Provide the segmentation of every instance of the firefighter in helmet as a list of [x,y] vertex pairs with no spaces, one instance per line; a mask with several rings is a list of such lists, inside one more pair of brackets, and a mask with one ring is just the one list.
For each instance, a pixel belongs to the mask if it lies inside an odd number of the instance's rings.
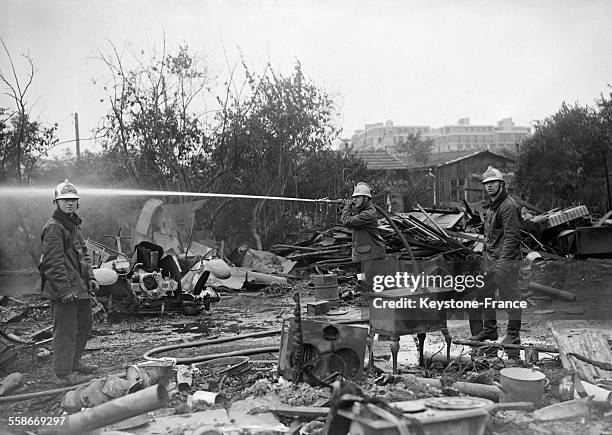
[[53,202],[57,208],[42,230],[42,252],[40,265],[42,293],[43,297],[50,300],[53,319],[53,368],[57,378],[57,383],[71,385],[81,383],[91,378],[86,375],[96,372],[97,366],[86,364],[81,360],[93,323],[91,298],[100,287],[95,279],[80,228],[81,220],[77,215],[79,197],[76,187],[70,181],[66,180],[56,186]]
[[355,186],[351,200],[343,201],[344,206],[341,213],[341,222],[348,228],[352,229],[352,241],[353,245],[352,254],[353,261],[366,261],[384,258],[385,254],[384,242],[378,231],[378,220],[376,210],[372,202],[372,198],[369,186],[365,183],[361,182]]
[[[522,258],[520,244],[520,224],[521,218],[520,209],[514,200],[508,195],[502,173],[490,165],[483,175],[483,182],[484,188],[489,197],[484,227],[485,243],[483,257],[484,286],[478,292],[478,301],[483,302],[485,298],[495,298],[495,291],[498,290],[500,300],[505,301],[520,302],[520,295],[518,289],[518,282],[520,263]],[[471,339],[477,341],[498,339],[496,312],[494,308],[485,308],[470,318]],[[512,308],[507,310],[508,316],[507,335],[502,341],[503,344],[520,344],[520,336],[522,312],[520,308]],[[507,352],[510,357],[517,357],[516,353]]]

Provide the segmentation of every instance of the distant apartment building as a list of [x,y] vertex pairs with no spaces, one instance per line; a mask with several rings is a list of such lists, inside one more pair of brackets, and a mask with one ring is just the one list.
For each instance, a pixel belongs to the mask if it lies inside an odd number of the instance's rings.
[[505,118],[499,121],[496,126],[490,125],[470,125],[469,118],[463,118],[458,121],[457,125],[446,126],[434,129],[431,132],[430,137],[434,140],[435,146],[434,152],[440,152],[487,149],[493,151],[498,151],[505,148],[516,152],[516,144],[519,143],[530,135],[530,127],[524,127],[516,126],[511,118]]
[[425,136],[429,134],[431,130],[429,126],[395,126],[390,119],[385,123],[380,123],[366,124],[364,130],[356,130],[352,136],[350,143],[354,152],[359,152],[367,150],[393,150],[401,143],[407,139],[409,135],[418,135]]
[[496,126],[492,125],[470,125],[469,118],[462,118],[454,125],[431,129],[429,126],[394,126],[392,120],[385,123],[366,124],[364,130],[356,130],[352,137],[350,142],[353,152],[359,152],[375,150],[382,150],[395,151],[398,145],[404,141],[411,134],[419,134],[424,138],[430,138],[434,140],[433,153],[454,151],[477,150],[484,150],[499,151],[506,148],[516,153],[516,145],[530,135],[530,127],[516,126],[511,118],[505,118],[499,121]]

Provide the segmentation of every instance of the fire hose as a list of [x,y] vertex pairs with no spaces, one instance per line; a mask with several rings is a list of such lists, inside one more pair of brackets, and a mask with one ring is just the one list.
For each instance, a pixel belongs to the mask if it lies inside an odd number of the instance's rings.
[[[142,356],[147,360],[159,360],[150,356],[169,351],[183,348],[196,347],[212,344],[217,344],[235,341],[247,338],[265,337],[277,335],[281,333],[281,329],[272,330],[209,340],[203,340],[195,342],[175,345],[157,347],[149,350]],[[183,358],[173,358],[177,364],[187,364],[195,362],[201,362],[233,356],[242,356],[279,351],[279,346],[269,346],[263,347],[220,353]],[[67,392],[88,384],[96,380],[94,379],[84,383],[45,391],[0,397],[0,404],[7,403],[36,398],[50,396]],[[119,377],[125,376],[125,373],[114,374]]]
[[[173,350],[180,349],[225,343],[250,338],[267,337],[281,334],[281,329],[272,330],[252,333],[208,340],[203,340],[192,342],[158,347],[148,350],[143,356],[144,360],[154,361],[159,359],[151,356]],[[240,350],[229,352],[181,358],[172,358],[178,364],[189,364],[199,362],[209,361],[214,359],[235,356],[242,356],[279,351],[279,346],[269,346]]]

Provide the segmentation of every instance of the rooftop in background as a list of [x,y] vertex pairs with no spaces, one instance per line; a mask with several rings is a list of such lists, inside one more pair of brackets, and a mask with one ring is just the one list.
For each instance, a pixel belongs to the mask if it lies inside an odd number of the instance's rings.
[[398,157],[386,151],[372,151],[366,150],[355,155],[364,162],[369,170],[391,170],[406,169],[408,166],[406,162]]
[[395,170],[425,168],[429,168],[441,166],[453,163],[460,160],[486,153],[506,158],[515,162],[518,156],[505,148],[499,151],[481,150],[469,150],[435,153],[431,154],[426,164],[413,161],[408,155],[392,153],[386,150],[372,151],[366,151],[355,153],[355,156],[364,162],[369,170]]

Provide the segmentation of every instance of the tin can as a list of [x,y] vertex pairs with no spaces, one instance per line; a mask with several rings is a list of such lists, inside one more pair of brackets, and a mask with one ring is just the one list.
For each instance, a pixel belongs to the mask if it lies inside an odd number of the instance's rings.
[[566,401],[574,399],[574,383],[572,374],[567,376],[563,377],[559,383],[558,392],[559,397],[560,401]]

